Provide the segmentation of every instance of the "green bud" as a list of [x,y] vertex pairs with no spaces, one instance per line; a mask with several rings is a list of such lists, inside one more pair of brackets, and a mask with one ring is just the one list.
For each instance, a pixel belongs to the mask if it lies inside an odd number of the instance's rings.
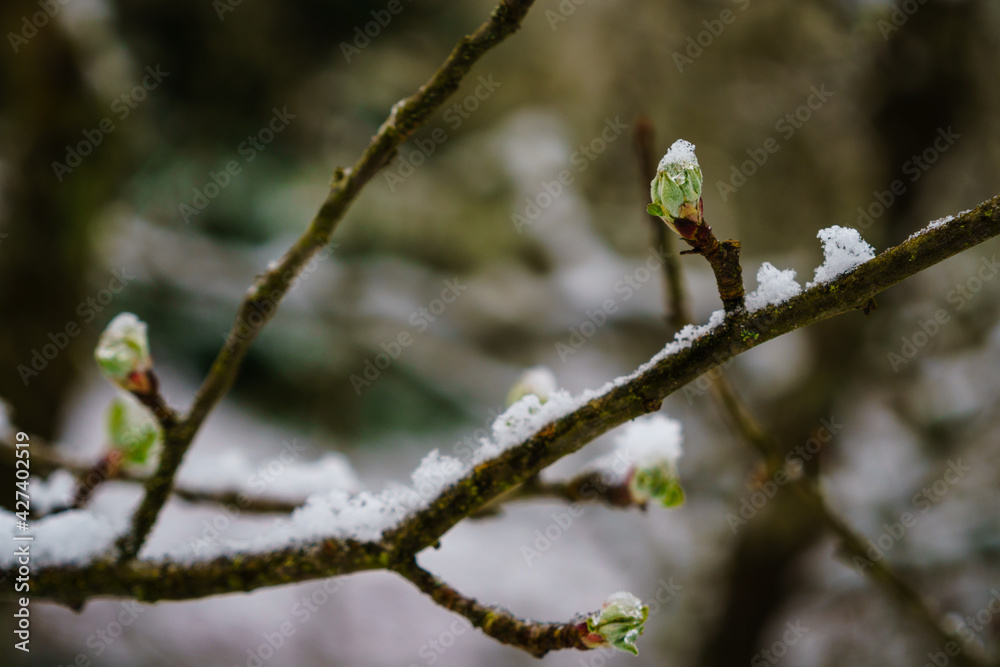
[[643,604],[635,595],[627,592],[619,592],[608,597],[603,604],[601,610],[586,619],[587,634],[583,638],[584,644],[591,648],[609,645],[619,650],[637,655],[638,653],[635,643],[644,630],[644,624],[648,617],[649,608]]
[[689,239],[694,237],[694,233],[701,224],[703,219],[702,189],[703,175],[697,160],[694,145],[684,140],[677,140],[661,160],[658,166],[656,175],[651,183],[651,196],[652,202],[647,208],[648,213],[662,218],[664,222],[682,237]]
[[142,465],[147,461],[150,452],[161,440],[160,430],[154,420],[142,409],[131,400],[116,397],[109,407],[107,415],[107,429],[111,447],[122,453],[125,464]]
[[672,462],[664,461],[656,465],[636,468],[629,481],[629,490],[635,503],[644,504],[650,501],[657,501],[665,507],[673,507],[683,504],[685,495],[680,483],[676,467]]
[[130,391],[141,391],[149,386],[146,374],[152,367],[152,362],[148,347],[146,324],[131,313],[121,313],[110,322],[100,337],[94,355],[101,372],[113,383]]

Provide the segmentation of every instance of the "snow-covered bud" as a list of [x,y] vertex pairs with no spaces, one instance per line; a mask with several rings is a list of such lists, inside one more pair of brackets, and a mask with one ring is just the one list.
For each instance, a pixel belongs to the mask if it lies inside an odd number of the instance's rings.
[[638,653],[635,643],[644,630],[644,624],[648,617],[649,609],[634,595],[628,592],[618,592],[608,597],[602,605],[602,609],[586,619],[586,633],[583,638],[583,643],[591,649],[609,645],[619,650],[637,655]]
[[702,185],[703,177],[695,152],[695,146],[686,140],[678,139],[661,160],[658,166],[656,175],[651,183],[651,202],[646,209],[650,214],[661,217],[666,224],[683,238],[694,239],[696,231],[703,221]]
[[149,393],[151,386],[149,372],[152,368],[152,361],[149,350],[145,323],[132,313],[121,313],[112,320],[101,335],[94,353],[95,359],[101,371],[110,381],[131,392],[142,394]]
[[544,404],[557,387],[556,379],[551,371],[547,367],[539,366],[524,371],[518,380],[510,390],[506,398],[506,406],[511,406],[526,395],[536,395],[541,403]]

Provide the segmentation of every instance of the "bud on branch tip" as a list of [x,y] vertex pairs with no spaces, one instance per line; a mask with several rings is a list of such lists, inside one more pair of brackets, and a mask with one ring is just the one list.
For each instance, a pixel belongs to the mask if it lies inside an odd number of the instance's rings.
[[129,391],[142,394],[148,392],[150,385],[149,372],[152,368],[152,361],[149,350],[145,323],[132,313],[121,313],[110,322],[100,337],[94,353],[95,359],[102,373],[113,383]]
[[648,617],[649,608],[643,604],[635,595],[624,591],[610,595],[602,605],[601,609],[586,619],[586,632],[583,638],[583,643],[590,648],[596,648],[608,645],[622,651],[637,655],[638,653],[635,643],[644,630],[644,624]]
[[703,177],[695,152],[695,146],[686,140],[678,139],[661,160],[658,166],[656,175],[651,183],[651,202],[646,209],[650,214],[661,217],[666,224],[684,239],[695,239],[695,233],[703,221],[702,187]]

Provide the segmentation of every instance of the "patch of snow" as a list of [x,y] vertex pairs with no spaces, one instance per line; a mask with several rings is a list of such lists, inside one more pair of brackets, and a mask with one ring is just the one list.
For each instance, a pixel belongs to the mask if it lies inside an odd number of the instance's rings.
[[[28,531],[19,531],[16,526],[17,520],[13,513],[0,510],[0,535],[10,536],[4,539],[10,544],[24,544],[7,540],[17,536],[33,536],[34,540],[29,542],[33,565],[85,563],[106,552],[112,547],[115,539],[123,531],[124,525],[118,525],[109,518],[87,510],[72,510],[31,522]],[[12,548],[0,551],[0,567],[12,567],[16,559]]]
[[658,465],[664,461],[674,465],[683,453],[682,444],[682,427],[679,421],[660,414],[653,414],[638,418],[624,426],[616,437],[613,451],[594,460],[583,469],[587,471],[599,471],[609,478],[608,483],[622,483],[632,467],[649,467]]
[[491,437],[481,439],[480,444],[472,459],[473,466],[494,458],[532,435],[545,425],[562,417],[579,407],[584,401],[564,390],[558,389],[551,393],[543,405],[538,396],[531,394],[525,395],[498,416],[491,426]]
[[31,505],[32,511],[40,515],[46,515],[56,508],[69,506],[72,502],[75,494],[77,483],[75,477],[68,471],[64,469],[55,470],[46,480],[33,480],[30,487]]
[[616,449],[627,454],[629,459],[641,466],[651,465],[663,461],[676,462],[682,454],[682,427],[680,421],[658,414],[655,414],[639,418],[626,425],[616,440]]
[[758,288],[746,296],[746,306],[748,311],[752,313],[770,305],[781,303],[801,293],[802,289],[795,279],[796,273],[793,269],[779,270],[768,262],[764,262],[759,269],[757,275]]
[[314,494],[336,489],[352,492],[361,490],[363,486],[345,456],[335,452],[328,452],[316,461],[295,461],[306,448],[294,440],[285,443],[280,453],[264,461],[250,462],[243,452],[231,450],[213,456],[212,465],[205,465],[204,461],[184,465],[178,475],[179,484],[189,489],[214,492],[233,491],[249,495],[291,501],[302,500]]
[[431,499],[435,497],[444,489],[452,485],[461,479],[467,471],[467,467],[459,459],[445,455],[441,456],[439,450],[435,449],[424,457],[417,469],[411,475],[412,486],[420,497]]
[[699,166],[695,151],[695,146],[691,143],[682,139],[677,139],[660,161],[657,168],[658,171],[663,171],[672,165],[676,165],[682,169],[691,168],[696,168]]
[[861,264],[874,258],[875,252],[871,245],[864,241],[857,229],[834,226],[819,231],[817,235],[823,243],[824,263],[816,269],[813,281],[806,285],[806,289],[830,282],[839,276],[854,269]]

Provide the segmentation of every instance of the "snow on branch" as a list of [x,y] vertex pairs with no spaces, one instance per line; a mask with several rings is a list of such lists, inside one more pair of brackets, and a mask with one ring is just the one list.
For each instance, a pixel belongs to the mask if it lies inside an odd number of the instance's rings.
[[[223,592],[248,590],[375,568],[392,568],[437,542],[451,527],[508,491],[536,476],[542,469],[617,426],[641,415],[657,411],[663,398],[730,357],[800,327],[863,307],[877,293],[970,247],[1000,235],[1000,200],[999,196],[952,220],[890,249],[824,285],[817,285],[777,305],[679,334],[677,339],[634,373],[575,397],[551,397],[543,406],[534,395],[525,396],[499,418],[499,440],[492,440],[492,455],[473,466],[437,479],[435,474],[447,459],[431,455],[415,476],[440,492],[416,504],[417,510],[367,521],[370,537],[381,529],[378,541],[364,542],[316,531],[306,541],[260,553],[229,553],[177,563],[166,560],[147,560],[124,563],[89,561],[77,554],[73,565],[40,566],[34,578],[36,596],[74,603],[104,594],[137,597],[145,600],[194,598]],[[13,568],[6,562],[0,573],[13,576]],[[316,516],[326,523],[331,518],[318,510]],[[398,496],[412,497],[413,489]],[[514,433],[524,439],[513,443]]]

